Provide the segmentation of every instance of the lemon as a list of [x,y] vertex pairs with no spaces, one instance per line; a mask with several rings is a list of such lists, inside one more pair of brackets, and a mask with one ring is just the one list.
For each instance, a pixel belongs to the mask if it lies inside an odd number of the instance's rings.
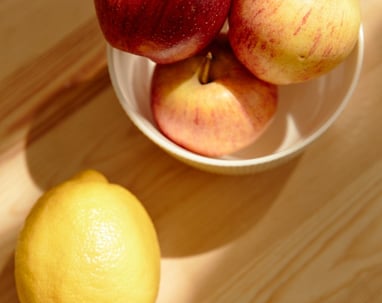
[[21,303],[103,303],[154,303],[158,292],[160,276],[160,251],[156,233],[151,219],[138,199],[126,189],[118,185],[109,183],[104,176],[96,171],[88,170],[57,186],[46,192],[36,203],[27,217],[18,239],[15,254],[15,277],[17,293]]

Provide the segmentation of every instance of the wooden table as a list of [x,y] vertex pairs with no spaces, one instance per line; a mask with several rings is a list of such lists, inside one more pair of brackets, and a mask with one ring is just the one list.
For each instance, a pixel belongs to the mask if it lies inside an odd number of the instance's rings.
[[382,303],[382,21],[380,17],[382,0],[361,0],[365,37],[365,60],[360,82],[350,103],[333,127],[298,157],[284,165],[262,173],[240,177],[215,175],[193,169],[173,159],[148,140],[134,127],[121,108],[111,87],[106,66],[105,45],[97,24],[92,1],[58,0],[3,0],[0,4],[0,277],[0,302],[15,303],[17,299],[13,278],[13,255],[17,234],[30,208],[41,193],[79,170],[91,167],[103,172],[109,179],[127,187],[141,199],[153,219],[158,232],[162,253],[162,278],[158,303],[248,302],[259,303]]

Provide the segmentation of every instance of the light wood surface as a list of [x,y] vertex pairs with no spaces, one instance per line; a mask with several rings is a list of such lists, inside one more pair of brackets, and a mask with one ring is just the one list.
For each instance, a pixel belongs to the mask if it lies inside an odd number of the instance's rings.
[[233,303],[378,303],[382,302],[382,40],[382,0],[361,0],[365,39],[365,59],[360,82],[350,103],[333,127],[296,159],[281,166],[259,174],[238,177],[213,175],[193,169],[171,158],[143,136],[132,124],[122,110],[111,87],[106,67],[105,44],[96,21],[92,1],[58,0],[1,0],[0,5],[0,271],[0,303],[18,303],[13,278],[13,255],[17,234],[30,208],[41,193],[79,170],[92,167],[102,172],[110,179],[127,187],[141,199],[153,219],[158,232],[162,253],[162,276],[158,303],[202,303],[206,302]]

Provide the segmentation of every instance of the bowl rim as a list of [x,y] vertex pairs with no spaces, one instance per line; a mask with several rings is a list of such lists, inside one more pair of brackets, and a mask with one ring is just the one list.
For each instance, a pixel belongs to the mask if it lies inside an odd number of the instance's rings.
[[232,159],[214,158],[201,155],[189,151],[173,142],[165,136],[157,129],[158,133],[154,133],[151,129],[147,128],[145,121],[139,118],[137,114],[130,111],[126,104],[124,95],[118,83],[118,79],[115,72],[114,67],[115,62],[113,52],[123,52],[114,48],[109,44],[107,44],[107,57],[109,73],[114,90],[120,103],[129,117],[138,129],[161,148],[179,158],[190,161],[209,166],[230,167],[242,167],[262,165],[290,157],[300,152],[317,139],[330,127],[344,110],[351,98],[359,81],[363,63],[364,55],[364,33],[362,23],[360,26],[357,44],[354,50],[356,53],[356,63],[355,70],[349,88],[339,106],[331,116],[327,120],[327,121],[308,137],[292,146],[271,154],[248,159]]

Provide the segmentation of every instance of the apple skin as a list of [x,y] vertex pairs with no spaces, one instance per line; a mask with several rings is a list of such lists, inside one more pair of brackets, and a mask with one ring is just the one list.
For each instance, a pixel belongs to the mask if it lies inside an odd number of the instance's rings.
[[220,31],[228,16],[231,0],[171,0],[167,1],[159,0],[94,0],[98,22],[105,38],[111,46],[124,51],[149,58],[155,62],[164,64],[178,61],[192,56],[207,46]]
[[315,78],[330,71],[345,59],[352,51],[357,41],[361,21],[359,0],[271,0],[233,0],[229,18],[229,39],[232,47],[238,59],[255,75],[265,81],[281,85],[301,82]]
[[252,143],[261,135],[271,122],[276,112],[278,99],[277,86],[262,81],[253,76],[235,57],[229,45],[228,40],[220,37],[207,49],[213,54],[209,72],[209,82],[204,84],[200,82],[199,76],[206,56],[205,52],[183,61],[165,65],[156,65],[152,78],[151,89],[151,106],[154,119],[162,133],[174,142],[190,151],[209,157],[219,157],[236,152]]

